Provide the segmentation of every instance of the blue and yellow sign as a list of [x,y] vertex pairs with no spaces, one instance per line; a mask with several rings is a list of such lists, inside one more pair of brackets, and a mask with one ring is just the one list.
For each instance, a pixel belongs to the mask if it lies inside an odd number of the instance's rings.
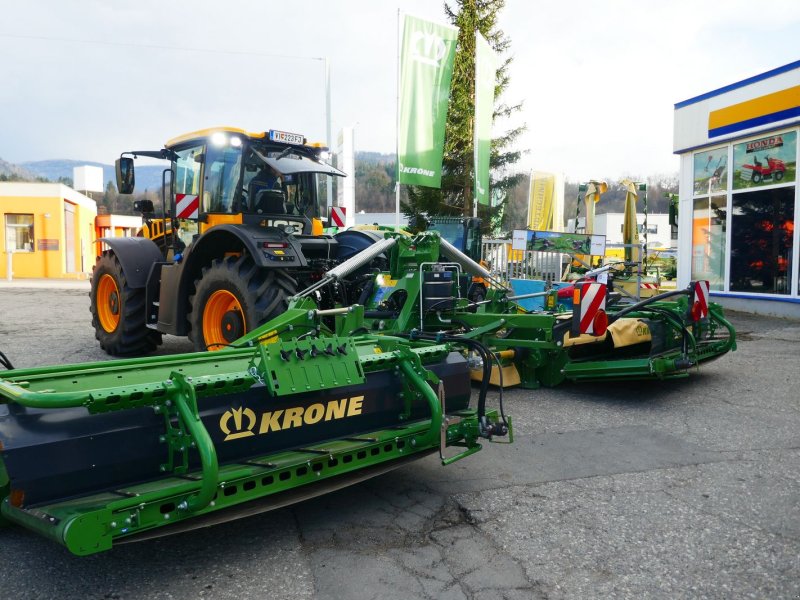
[[800,86],[796,86],[762,96],[710,112],[708,120],[708,134],[709,138],[717,137],[800,116]]

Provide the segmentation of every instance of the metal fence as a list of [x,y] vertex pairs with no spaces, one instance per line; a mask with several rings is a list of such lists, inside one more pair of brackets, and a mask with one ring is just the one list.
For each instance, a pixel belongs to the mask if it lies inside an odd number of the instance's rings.
[[483,240],[482,249],[482,259],[488,263],[490,272],[497,278],[507,282],[511,279],[536,279],[550,281],[561,281],[563,270],[569,260],[568,254],[549,252],[513,250],[511,246],[511,240]]

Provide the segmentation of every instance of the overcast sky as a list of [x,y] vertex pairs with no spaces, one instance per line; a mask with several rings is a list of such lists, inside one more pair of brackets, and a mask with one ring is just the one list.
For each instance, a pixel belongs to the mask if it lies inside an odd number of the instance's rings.
[[[112,162],[123,150],[155,149],[179,133],[216,125],[233,125],[256,131],[273,128],[299,132],[316,141],[325,139],[324,56],[331,62],[333,136],[343,126],[355,126],[356,149],[394,152],[396,111],[397,10],[444,22],[441,1],[329,0],[282,2],[259,0],[204,1],[0,0],[0,158],[13,162],[59,158]],[[512,41],[512,84],[504,100],[525,103],[519,121],[528,125],[518,147],[528,150],[519,169],[559,170],[572,180],[676,172],[679,164],[672,152],[673,103],[800,59],[800,1],[772,0],[768,2],[680,0],[552,1],[508,0],[499,22]],[[513,124],[499,123],[498,131]]]

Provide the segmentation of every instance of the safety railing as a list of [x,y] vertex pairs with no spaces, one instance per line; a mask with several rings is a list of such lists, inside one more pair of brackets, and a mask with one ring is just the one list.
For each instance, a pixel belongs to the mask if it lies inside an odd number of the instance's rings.
[[482,260],[488,264],[490,272],[499,279],[507,282],[511,279],[537,279],[549,281],[560,281],[564,267],[568,261],[568,255],[556,252],[547,252],[523,250],[513,250],[511,240],[497,239],[493,240],[484,240],[482,244]]

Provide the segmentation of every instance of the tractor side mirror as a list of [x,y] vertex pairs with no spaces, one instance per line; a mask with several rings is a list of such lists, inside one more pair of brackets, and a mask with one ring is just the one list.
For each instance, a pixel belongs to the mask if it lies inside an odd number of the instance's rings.
[[115,162],[117,189],[120,194],[129,194],[133,193],[135,185],[134,159],[130,157],[120,157]]

